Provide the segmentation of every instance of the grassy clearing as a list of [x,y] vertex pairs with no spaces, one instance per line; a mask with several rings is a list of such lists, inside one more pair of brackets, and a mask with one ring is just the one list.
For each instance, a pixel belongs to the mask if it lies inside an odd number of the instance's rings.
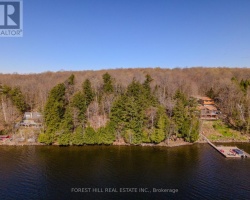
[[248,137],[235,130],[234,130],[229,127],[224,123],[220,120],[216,121],[206,122],[204,122],[204,127],[209,129],[210,131],[208,135],[207,134],[208,139],[212,140],[213,141],[219,141],[217,140],[224,141],[230,140],[241,141],[248,141]]

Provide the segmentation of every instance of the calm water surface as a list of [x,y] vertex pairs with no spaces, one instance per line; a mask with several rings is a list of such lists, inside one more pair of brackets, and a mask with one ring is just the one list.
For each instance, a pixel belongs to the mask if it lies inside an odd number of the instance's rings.
[[[28,146],[20,147],[0,146],[0,199],[239,199],[250,199],[250,158],[246,159],[226,159],[218,153],[207,144],[196,144],[191,146],[185,146],[173,148],[159,147],[133,147],[101,146],[67,147],[66,148],[51,146]],[[153,188],[174,189],[178,189],[177,193],[157,192],[153,192]],[[137,192],[131,193],[122,193],[118,191],[122,188],[137,188]],[[72,192],[72,188],[91,188],[91,192]],[[237,144],[237,146],[250,153],[250,144]],[[114,188],[119,192],[105,193],[105,188]],[[139,188],[148,188],[148,193],[138,192]],[[95,187],[101,192],[92,192]]]

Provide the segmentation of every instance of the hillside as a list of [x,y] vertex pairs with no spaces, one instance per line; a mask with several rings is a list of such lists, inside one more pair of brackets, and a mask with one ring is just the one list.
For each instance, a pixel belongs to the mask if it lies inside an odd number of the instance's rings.
[[[39,111],[43,113],[45,118],[45,127],[49,130],[53,109],[58,109],[52,106],[58,104],[62,105],[57,121],[52,122],[59,125],[52,128],[55,141],[63,132],[54,129],[61,129],[63,125],[73,123],[68,133],[78,131],[77,127],[92,128],[97,132],[108,131],[99,129],[107,126],[110,122],[114,122],[121,127],[114,127],[114,140],[124,139],[131,143],[150,142],[158,143],[164,140],[171,131],[178,137],[183,137],[186,141],[194,140],[189,133],[191,129],[195,129],[195,119],[192,108],[195,108],[195,103],[190,101],[190,97],[194,95],[205,95],[214,99],[217,106],[223,114],[223,122],[243,134],[249,133],[250,127],[250,68],[208,68],[196,67],[198,68],[172,69],[151,68],[141,69],[120,69],[93,71],[74,71],[47,72],[39,74],[0,74],[1,91],[0,126],[2,132],[11,131],[15,122],[20,121],[24,112],[29,111]],[[133,112],[141,113],[133,120],[128,117]],[[128,118],[118,113],[120,107],[125,110],[119,111],[123,113],[125,112]],[[139,127],[131,124],[139,122],[138,121],[142,123]],[[187,125],[182,125],[185,120],[190,120]],[[72,116],[68,122],[65,122],[67,116]],[[90,93],[89,100],[87,100],[87,91]],[[118,119],[124,117],[125,122]],[[163,126],[161,120],[165,121]],[[161,132],[165,135],[159,136]],[[133,141],[133,137],[138,139]],[[88,131],[93,132],[90,128]]]

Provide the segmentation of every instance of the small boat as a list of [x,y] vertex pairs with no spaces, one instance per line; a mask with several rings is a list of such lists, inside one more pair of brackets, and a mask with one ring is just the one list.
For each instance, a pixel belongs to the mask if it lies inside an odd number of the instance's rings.
[[0,140],[2,140],[10,138],[10,136],[8,135],[0,135]]

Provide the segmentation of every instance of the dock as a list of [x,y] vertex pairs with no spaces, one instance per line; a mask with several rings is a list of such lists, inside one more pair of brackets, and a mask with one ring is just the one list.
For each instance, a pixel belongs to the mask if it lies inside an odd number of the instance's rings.
[[[245,158],[249,157],[250,159],[250,155],[244,151],[235,146],[217,146],[212,143],[205,135],[201,134],[200,134],[203,138],[203,139],[207,141],[209,145],[213,147],[215,149],[222,155],[227,158]],[[236,153],[239,152],[241,153]]]

